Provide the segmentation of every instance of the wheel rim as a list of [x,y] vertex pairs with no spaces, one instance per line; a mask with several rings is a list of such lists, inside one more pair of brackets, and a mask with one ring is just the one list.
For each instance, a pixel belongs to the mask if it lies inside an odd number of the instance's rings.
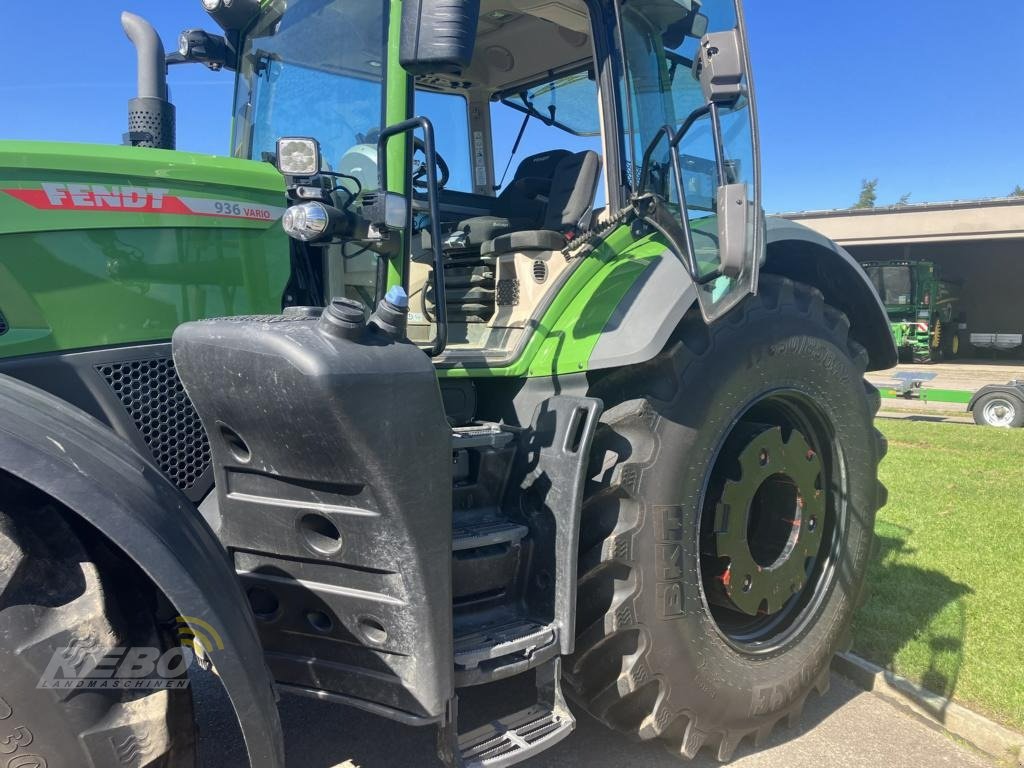
[[1015,421],[1016,415],[1016,406],[1007,399],[997,398],[987,402],[983,409],[983,416],[986,423],[996,427],[1011,427]]
[[753,404],[730,432],[717,455],[705,495],[700,530],[700,572],[706,606],[719,631],[730,644],[745,652],[764,653],[776,650],[798,635],[812,620],[835,579],[837,533],[842,522],[835,505],[833,490],[843,496],[845,479],[831,470],[841,464],[828,421],[809,399],[795,391],[767,396]]

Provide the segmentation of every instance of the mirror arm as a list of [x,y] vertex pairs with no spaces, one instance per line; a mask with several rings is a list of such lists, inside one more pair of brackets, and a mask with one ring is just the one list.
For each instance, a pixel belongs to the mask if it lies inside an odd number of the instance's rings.
[[720,118],[719,107],[717,103],[711,102],[708,107],[711,123],[712,132],[716,163],[718,171],[719,182],[719,186],[725,186],[730,183],[730,179],[726,176],[726,160],[724,152],[724,142],[722,136],[721,122]]

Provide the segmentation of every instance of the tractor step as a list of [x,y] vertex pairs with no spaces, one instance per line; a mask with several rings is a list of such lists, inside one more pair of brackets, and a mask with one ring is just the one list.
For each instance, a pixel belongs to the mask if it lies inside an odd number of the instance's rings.
[[476,448],[502,448],[509,444],[515,437],[515,433],[495,423],[484,423],[452,428],[452,446],[453,450]]
[[439,755],[447,768],[502,768],[527,760],[564,739],[575,729],[575,719],[567,707],[561,690],[560,673],[560,659],[556,657],[536,670],[538,699],[536,704],[498,719],[463,734],[457,733],[458,709],[457,697],[452,701],[450,721],[440,727],[438,734]]
[[461,551],[500,544],[514,544],[519,542],[527,536],[529,532],[528,527],[506,520],[486,520],[457,524],[453,531],[452,551]]
[[533,621],[529,619],[516,617],[500,623],[482,627],[454,639],[454,655],[456,666],[465,669],[472,669],[487,661],[516,654],[529,658],[536,651],[544,648],[555,642],[557,632],[552,626]]
[[575,726],[575,720],[567,710],[561,713],[543,705],[536,705],[459,736],[458,743],[464,767],[495,768],[512,765],[527,759],[560,741],[570,734]]

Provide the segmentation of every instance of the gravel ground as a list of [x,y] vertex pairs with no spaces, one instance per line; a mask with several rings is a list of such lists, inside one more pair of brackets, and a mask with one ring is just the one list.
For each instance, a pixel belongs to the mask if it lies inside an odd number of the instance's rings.
[[[878,697],[862,691],[836,676],[826,697],[811,696],[802,723],[794,729],[779,727],[760,751],[745,741],[730,765],[740,768],[795,768],[799,766],[829,768],[991,768],[995,764]],[[355,710],[311,699],[286,695],[280,700],[289,766],[308,768],[436,768],[433,728],[411,728]],[[579,711],[577,729],[568,739],[525,764],[524,768],[621,768],[639,766],[646,768],[710,768],[720,765],[706,749],[688,765],[655,743],[637,743],[612,732]],[[216,683],[208,679],[195,681],[201,724],[201,768],[232,768],[245,765],[245,756],[230,711]],[[471,703],[478,710],[493,709],[495,700]]]

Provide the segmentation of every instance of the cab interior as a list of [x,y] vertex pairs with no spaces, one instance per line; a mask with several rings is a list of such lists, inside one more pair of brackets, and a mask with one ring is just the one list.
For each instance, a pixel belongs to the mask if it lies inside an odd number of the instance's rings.
[[[569,270],[572,240],[591,228],[605,203],[606,177],[600,94],[595,77],[596,66],[589,14],[583,0],[483,0],[472,65],[457,75],[417,77],[414,113],[429,117],[434,122],[438,151],[448,168],[448,180],[440,194],[449,349],[451,353],[471,350],[493,356],[508,353],[523,339],[532,317]],[[423,344],[433,338],[435,312],[431,245],[425,193],[415,195],[413,246],[411,255],[409,337]]]

